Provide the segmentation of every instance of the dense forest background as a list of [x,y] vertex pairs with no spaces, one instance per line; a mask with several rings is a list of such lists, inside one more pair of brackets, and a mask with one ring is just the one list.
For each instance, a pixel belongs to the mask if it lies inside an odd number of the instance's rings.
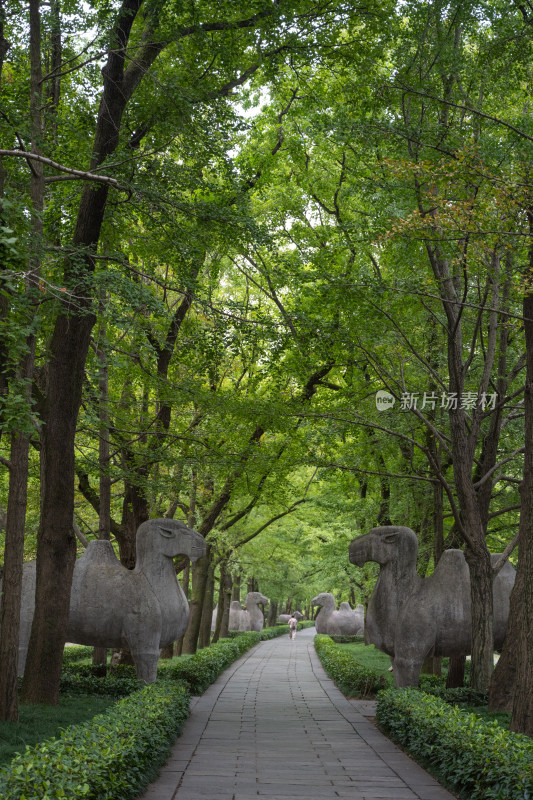
[[[38,600],[23,694],[30,701],[56,702],[73,560],[90,538],[111,538],[124,565],[134,566],[136,527],[149,517],[177,517],[207,538],[209,555],[193,566],[177,564],[192,610],[183,652],[206,646],[213,604],[257,588],[271,599],[273,611],[305,606],[321,590],[353,603],[367,601],[376,571],[349,566],[346,547],[354,536],[380,524],[408,525],[420,536],[419,573],[428,575],[444,548],[463,547],[471,571],[474,630],[472,684],[491,689],[494,704],[515,706],[515,729],[533,730],[531,627],[533,513],[529,507],[533,434],[530,390],[533,354],[531,282],[533,206],[531,197],[533,5],[515,2],[344,2],[320,0],[259,0],[244,2],[176,0],[0,1],[0,493],[5,590],[0,623],[0,663],[5,666],[0,702],[12,703],[21,560],[38,558]],[[508,648],[492,676],[490,551],[508,553],[519,570]]]

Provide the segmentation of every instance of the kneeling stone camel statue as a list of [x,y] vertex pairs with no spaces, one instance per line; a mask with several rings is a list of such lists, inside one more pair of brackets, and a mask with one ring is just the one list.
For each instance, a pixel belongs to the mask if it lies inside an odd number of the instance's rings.
[[341,603],[339,610],[335,611],[335,601],[334,596],[330,593],[321,593],[311,600],[312,604],[320,606],[320,610],[317,615],[315,622],[316,631],[320,634],[337,635],[354,635],[361,634],[364,629],[364,610],[362,605],[357,607],[354,612],[348,603]]
[[263,612],[258,608],[258,604],[268,604],[268,598],[258,592],[251,592],[247,594],[245,602],[246,609],[242,608],[240,602],[236,600],[231,602],[230,609],[229,626],[229,630],[242,631],[255,631],[259,632],[263,629],[264,621]]
[[[395,682],[397,687],[417,685],[422,664],[426,656],[458,656],[470,654],[472,633],[470,584],[469,570],[462,551],[454,549],[446,550],[441,557],[433,574],[426,578],[419,577],[416,571],[418,541],[414,532],[406,527],[382,525],[351,541],[349,548],[349,561],[360,567],[368,561],[378,562],[381,569],[368,605],[366,620],[366,629],[370,642],[393,658]],[[507,561],[493,581],[494,617],[494,645],[497,650],[503,645],[509,611],[509,599],[515,578],[515,570]],[[492,554],[493,563],[498,560],[499,554]]]
[[[176,640],[186,631],[189,617],[189,605],[177,580],[172,558],[178,555],[186,555],[194,562],[206,552],[205,540],[201,535],[178,520],[164,518],[151,520],[140,524],[136,536],[137,561],[134,570],[129,570],[120,563],[109,540],[93,540],[75,564],[71,591],[67,641],[106,648],[129,648],[135,664],[137,677],[147,683],[153,682],[156,678],[160,649]],[[35,561],[24,566],[19,651],[19,673],[23,675],[35,604]]]
[[304,614],[297,610],[292,614],[288,614],[284,613],[279,615],[278,618],[279,623],[287,624],[292,616],[296,618],[298,622],[304,618]]

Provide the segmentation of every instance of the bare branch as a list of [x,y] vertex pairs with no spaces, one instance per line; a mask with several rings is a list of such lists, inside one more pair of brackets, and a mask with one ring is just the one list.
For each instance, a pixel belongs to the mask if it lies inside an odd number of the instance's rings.
[[503,552],[498,560],[493,566],[492,568],[494,576],[498,574],[498,573],[505,564],[507,560],[517,545],[519,538],[519,533],[517,533],[509,543]]
[[39,154],[20,150],[10,150],[0,149],[0,156],[5,156],[20,157],[28,160],[34,160],[47,165],[54,169],[67,173],[79,179],[93,181],[106,184],[114,188],[126,191],[115,179],[107,176],[99,175],[91,172],[69,168]]

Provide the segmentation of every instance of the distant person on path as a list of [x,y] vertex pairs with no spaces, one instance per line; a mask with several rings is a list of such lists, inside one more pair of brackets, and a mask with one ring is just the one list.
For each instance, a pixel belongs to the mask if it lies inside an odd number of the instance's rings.
[[297,629],[298,621],[294,616],[291,616],[288,623],[289,625],[289,636],[290,640],[295,638]]

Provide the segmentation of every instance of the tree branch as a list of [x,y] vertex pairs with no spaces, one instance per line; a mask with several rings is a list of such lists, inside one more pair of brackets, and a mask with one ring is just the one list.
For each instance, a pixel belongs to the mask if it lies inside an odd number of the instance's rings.
[[69,168],[39,154],[21,150],[10,150],[0,149],[0,156],[8,156],[24,158],[29,161],[34,160],[66,173],[79,179],[93,181],[106,184],[114,188],[126,191],[115,179],[110,177],[96,174],[91,172]]

